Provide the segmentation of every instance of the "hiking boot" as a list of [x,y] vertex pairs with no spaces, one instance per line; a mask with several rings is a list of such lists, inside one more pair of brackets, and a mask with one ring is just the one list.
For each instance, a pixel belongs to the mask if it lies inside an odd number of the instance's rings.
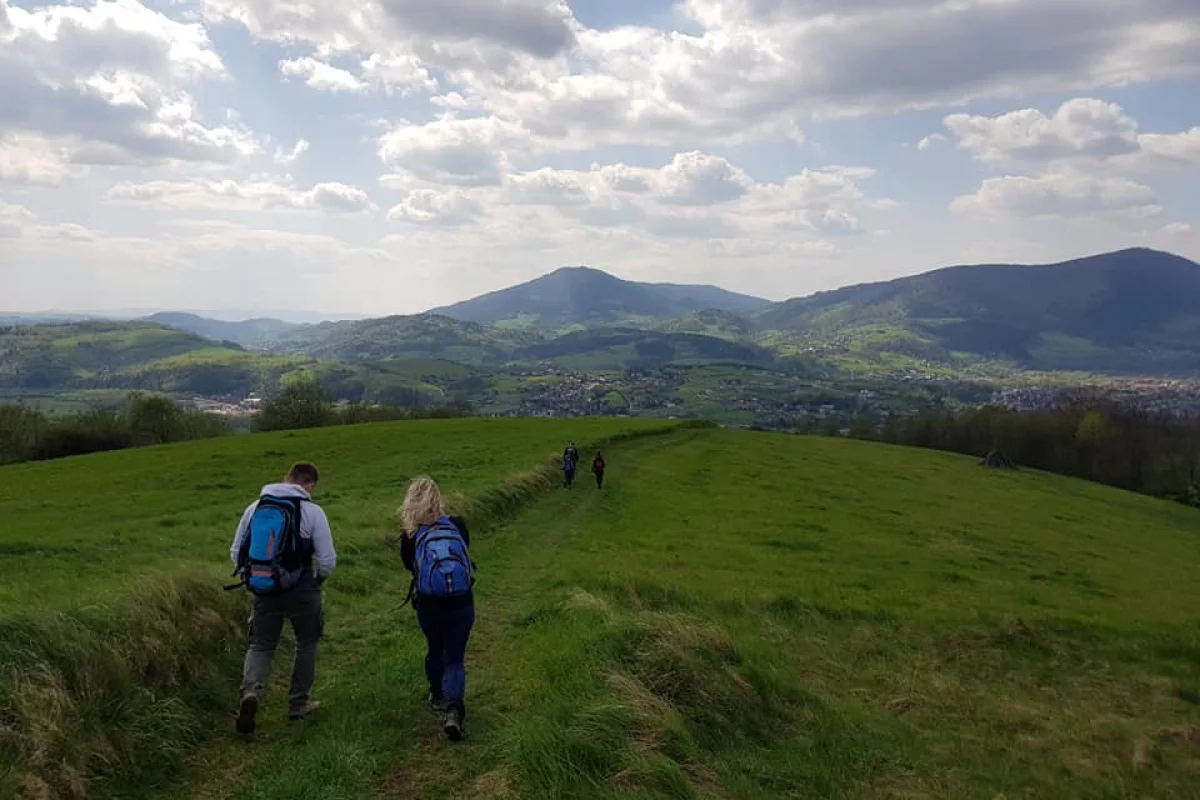
[[289,721],[298,721],[306,719],[320,708],[321,703],[317,701],[308,701],[302,709],[298,710],[289,711]]
[[444,725],[444,731],[446,736],[452,741],[460,741],[464,738],[463,716],[462,712],[456,708],[451,708],[446,715]]
[[431,692],[428,697],[428,705],[430,710],[435,713],[442,714],[446,713],[449,710],[449,706],[447,702],[444,698],[435,695]]
[[235,725],[237,732],[243,735],[249,735],[254,733],[256,726],[256,717],[259,705],[259,698],[254,693],[247,693],[241,698]]

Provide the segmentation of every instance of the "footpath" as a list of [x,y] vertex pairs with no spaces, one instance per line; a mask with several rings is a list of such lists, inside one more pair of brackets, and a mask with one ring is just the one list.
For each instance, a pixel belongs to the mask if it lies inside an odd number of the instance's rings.
[[301,724],[286,723],[281,712],[291,660],[291,632],[285,632],[257,734],[248,742],[230,733],[194,754],[179,788],[166,791],[147,789],[137,795],[147,799],[248,800],[357,800],[370,797],[405,798],[448,796],[503,797],[510,791],[503,777],[479,772],[482,766],[496,762],[514,733],[506,725],[525,692],[536,688],[521,684],[520,666],[507,663],[514,637],[521,637],[523,621],[513,615],[553,578],[555,552],[571,537],[578,524],[619,499],[622,484],[635,479],[640,457],[686,442],[702,432],[687,429],[615,443],[605,449],[611,472],[603,492],[590,481],[578,480],[571,490],[556,489],[536,496],[509,522],[497,525],[467,516],[473,531],[472,554],[478,564],[477,619],[467,652],[468,688],[467,740],[456,745],[444,740],[439,720],[425,707],[424,643],[411,608],[399,608],[410,582],[397,553],[381,540],[377,549],[348,556],[357,571],[370,559],[375,567],[395,573],[381,586],[376,582],[369,595],[327,591],[325,640],[320,654],[314,696],[323,706],[315,717]]

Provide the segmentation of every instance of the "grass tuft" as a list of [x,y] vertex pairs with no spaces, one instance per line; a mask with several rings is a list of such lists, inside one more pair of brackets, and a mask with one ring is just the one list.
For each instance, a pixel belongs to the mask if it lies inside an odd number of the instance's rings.
[[87,609],[70,613],[47,613],[0,620],[0,785],[0,797],[86,798],[96,784],[119,779],[149,780],[179,766],[191,748],[207,732],[212,690],[237,664],[228,643],[237,636],[245,613],[241,605],[215,587],[197,582],[161,582],[143,591],[139,597],[108,609]]

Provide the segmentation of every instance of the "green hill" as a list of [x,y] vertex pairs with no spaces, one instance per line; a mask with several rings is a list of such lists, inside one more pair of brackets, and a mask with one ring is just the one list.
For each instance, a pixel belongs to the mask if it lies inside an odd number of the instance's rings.
[[[756,317],[760,329],[785,332],[808,342],[840,344],[843,351],[895,353],[919,359],[961,364],[982,359],[1006,361],[1020,367],[1039,370],[1088,371],[1152,375],[1197,371],[1200,359],[1200,265],[1174,255],[1143,249],[1132,249],[1043,266],[988,265],[955,267],[883,283],[854,286],[776,304]],[[861,341],[876,338],[877,347],[861,347]]]
[[671,318],[706,309],[741,312],[759,309],[767,305],[767,301],[709,286],[641,283],[623,280],[602,271],[584,267],[565,267],[528,282],[430,312],[469,322],[486,323],[521,323],[554,329],[574,325],[589,326],[640,319],[658,319]]
[[70,324],[49,324],[0,328],[0,386],[37,388],[70,386],[88,382],[101,383],[125,369],[157,360],[173,358],[214,347],[214,343],[197,335],[153,323],[81,322]]
[[42,398],[53,408],[56,396],[88,392],[101,404],[115,392],[142,389],[182,396],[244,396],[252,392],[269,393],[287,380],[311,373],[335,399],[388,403],[413,402],[418,395],[436,403],[473,386],[476,373],[468,367],[443,361],[428,360],[351,363],[319,360],[307,355],[252,352],[233,344],[219,344],[195,334],[151,322],[85,322],[0,328],[0,394],[21,399]]
[[773,358],[771,353],[752,344],[692,333],[661,332],[619,327],[605,327],[569,333],[516,351],[514,358],[518,361],[548,361],[581,369],[614,370],[662,366],[668,364],[690,364],[721,361],[755,364],[769,364]]
[[147,321],[194,333],[209,340],[233,342],[245,346],[261,345],[301,326],[271,318],[259,318],[237,321],[218,320],[189,313],[164,312],[145,317]]
[[301,328],[283,336],[271,345],[272,351],[352,363],[390,359],[436,359],[476,365],[506,361],[514,349],[522,344],[537,341],[539,337],[517,331],[498,330],[480,324],[460,321],[443,316],[429,315],[395,316],[359,321],[332,322]]
[[[0,587],[0,722],[0,794],[54,797],[87,786],[91,797],[151,798],[444,797],[831,797],[1186,797],[1195,794],[1200,648],[1195,632],[1197,511],[1034,471],[995,473],[956,456],[855,442],[613,421],[454,420],[260,435],[0,468],[6,581]],[[321,715],[297,728],[281,721],[288,660],[281,655],[257,740],[249,747],[228,732],[244,636],[245,596],[220,594],[228,539],[247,496],[298,457],[314,457],[324,469],[319,494],[334,524],[341,561],[327,592],[327,631],[318,676]],[[409,583],[387,542],[407,477],[433,473],[473,523],[480,614],[468,653],[469,739],[458,750],[443,742],[423,705],[422,640],[409,610],[396,610]],[[609,443],[609,486],[553,492],[557,472],[544,460],[570,436],[585,446],[634,432],[656,436]]]

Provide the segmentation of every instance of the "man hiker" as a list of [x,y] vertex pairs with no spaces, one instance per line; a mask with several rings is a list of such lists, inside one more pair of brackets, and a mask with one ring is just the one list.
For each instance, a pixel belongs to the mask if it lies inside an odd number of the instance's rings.
[[604,474],[606,467],[605,461],[601,452],[598,450],[593,462],[592,468],[595,476],[598,489],[603,489]]
[[573,484],[576,470],[576,461],[566,457],[563,462],[564,482],[564,489],[570,489]]
[[576,445],[574,441],[570,441],[563,454],[564,488],[569,489],[573,484],[574,479],[579,460],[579,454]]
[[302,462],[293,465],[282,482],[263,486],[259,499],[246,508],[229,551],[236,573],[253,595],[248,650],[246,655],[236,729],[241,734],[254,733],[259,708],[285,620],[290,621],[295,637],[295,653],[289,697],[289,720],[307,719],[320,705],[309,698],[315,675],[318,642],[323,634],[324,622],[321,587],[336,568],[337,557],[325,511],[311,499],[320,475],[312,463]]

